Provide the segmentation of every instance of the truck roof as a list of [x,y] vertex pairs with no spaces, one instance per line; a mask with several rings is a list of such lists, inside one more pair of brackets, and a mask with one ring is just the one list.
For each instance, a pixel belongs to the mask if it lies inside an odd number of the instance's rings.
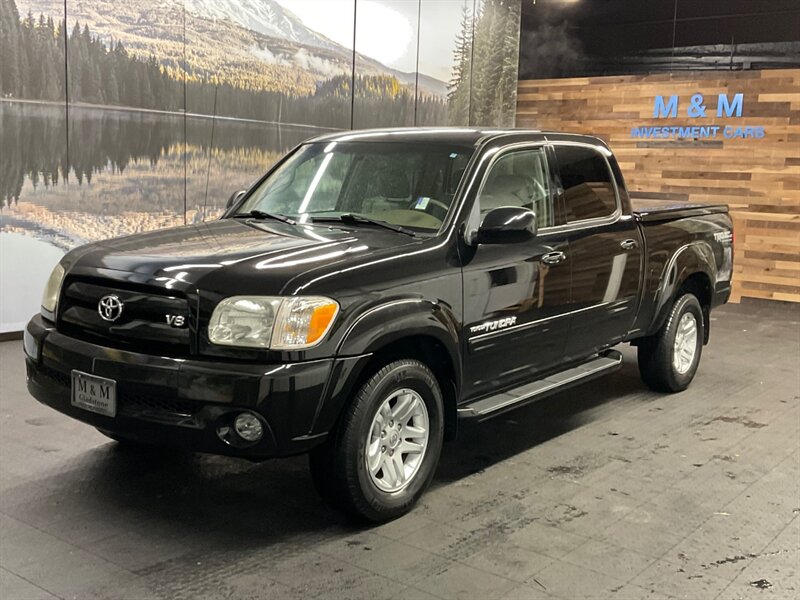
[[311,138],[308,142],[343,142],[348,141],[381,142],[397,141],[401,142],[416,141],[424,143],[446,143],[468,145],[478,145],[490,139],[506,136],[517,135],[529,136],[532,140],[551,141],[573,141],[606,147],[605,143],[597,137],[580,134],[529,129],[479,127],[406,127],[402,128],[388,128],[340,131]]

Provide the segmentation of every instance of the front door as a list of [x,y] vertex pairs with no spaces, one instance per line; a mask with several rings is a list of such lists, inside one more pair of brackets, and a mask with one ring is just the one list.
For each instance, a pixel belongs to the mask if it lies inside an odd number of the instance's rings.
[[463,398],[467,400],[487,395],[535,378],[537,373],[560,362],[569,326],[567,313],[570,294],[570,268],[567,235],[553,229],[563,221],[563,216],[555,204],[547,158],[544,146],[516,148],[499,154],[489,169],[476,200],[481,219],[490,209],[502,206],[523,206],[536,211],[539,234],[528,242],[468,246],[463,257],[464,315],[464,363]]

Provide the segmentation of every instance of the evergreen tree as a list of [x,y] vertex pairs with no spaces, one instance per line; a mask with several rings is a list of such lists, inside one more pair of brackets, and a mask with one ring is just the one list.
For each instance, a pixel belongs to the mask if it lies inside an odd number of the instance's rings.
[[69,90],[69,99],[73,102],[81,101],[83,96],[81,88],[83,66],[86,64],[87,60],[80,43],[80,24],[76,21],[71,33],[68,38],[67,43],[67,50],[68,62],[67,66]]
[[454,51],[454,64],[452,76],[448,86],[448,121],[450,125],[469,124],[469,107],[472,63],[473,19],[466,2],[462,6],[462,12],[460,24],[460,30],[456,38],[456,45]]
[[[334,76],[318,85],[313,93],[300,95],[287,88],[282,91],[257,88],[249,78],[203,72],[177,64],[164,64],[152,55],[142,57],[128,51],[120,41],[105,43],[93,33],[87,23],[75,22],[68,30],[64,21],[30,13],[21,20],[14,0],[0,0],[0,94],[5,97],[50,101],[64,100],[68,88],[70,102],[107,104],[174,111],[181,110],[209,113],[214,110],[214,93],[219,94],[215,114],[222,116],[336,127],[350,121],[351,79],[350,75]],[[410,124],[414,118],[414,91],[390,75],[359,75],[356,79],[355,97],[364,127],[391,124]],[[472,17],[465,11],[463,27],[460,71],[455,74],[450,93],[464,115],[468,115]],[[416,118],[419,123],[442,123],[445,106],[440,99],[421,96],[417,102]],[[70,169],[63,164],[59,175],[65,178]],[[81,180],[90,176],[86,171],[79,169]],[[48,175],[49,180],[58,176],[58,169]],[[189,106],[184,107],[184,87]]]
[[20,96],[21,90],[20,55],[21,46],[20,17],[15,2],[11,0],[0,0],[0,96]]
[[520,0],[482,0],[473,19],[467,19],[467,8],[463,9],[461,31],[457,37],[454,58],[453,78],[450,83],[448,97],[448,121],[453,124],[496,125],[512,125],[514,120],[520,13]]
[[496,100],[501,112],[497,125],[514,126],[516,111],[516,92],[518,81],[519,52],[520,48],[521,3],[512,1],[508,6],[505,25],[501,31],[502,65],[498,87],[500,95]]

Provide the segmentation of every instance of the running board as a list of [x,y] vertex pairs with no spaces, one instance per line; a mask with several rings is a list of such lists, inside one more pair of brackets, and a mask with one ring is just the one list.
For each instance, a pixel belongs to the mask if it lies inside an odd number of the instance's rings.
[[493,396],[465,404],[458,408],[458,418],[481,421],[497,415],[509,410],[571,387],[575,386],[617,370],[622,365],[622,355],[614,350],[609,350],[583,364],[554,374],[540,380],[532,382]]

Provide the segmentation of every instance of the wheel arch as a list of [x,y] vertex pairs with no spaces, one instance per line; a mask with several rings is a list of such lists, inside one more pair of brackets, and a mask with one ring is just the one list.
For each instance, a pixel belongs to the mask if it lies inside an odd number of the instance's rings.
[[714,287],[714,274],[716,270],[716,263],[712,248],[706,242],[698,241],[683,246],[677,250],[665,267],[656,299],[655,315],[647,331],[648,336],[656,333],[664,324],[675,301],[683,294],[689,292],[697,297],[702,309],[704,325],[704,345],[709,341],[710,310]]
[[457,403],[461,379],[458,327],[455,317],[448,308],[439,303],[418,299],[401,299],[383,303],[366,311],[350,325],[339,345],[337,356],[362,356],[342,381],[334,382],[315,423],[315,431],[322,432],[334,429],[342,410],[351,399],[360,385],[386,364],[399,359],[416,359],[430,368],[436,378],[442,393],[445,416],[445,439],[454,439],[457,428]]
[[453,357],[439,338],[429,334],[422,334],[418,333],[394,339],[377,348],[363,368],[357,380],[359,384],[376,372],[383,366],[396,360],[405,359],[416,359],[431,369],[438,382],[442,395],[444,413],[445,439],[454,439],[457,431],[457,397],[458,391],[456,363]]

